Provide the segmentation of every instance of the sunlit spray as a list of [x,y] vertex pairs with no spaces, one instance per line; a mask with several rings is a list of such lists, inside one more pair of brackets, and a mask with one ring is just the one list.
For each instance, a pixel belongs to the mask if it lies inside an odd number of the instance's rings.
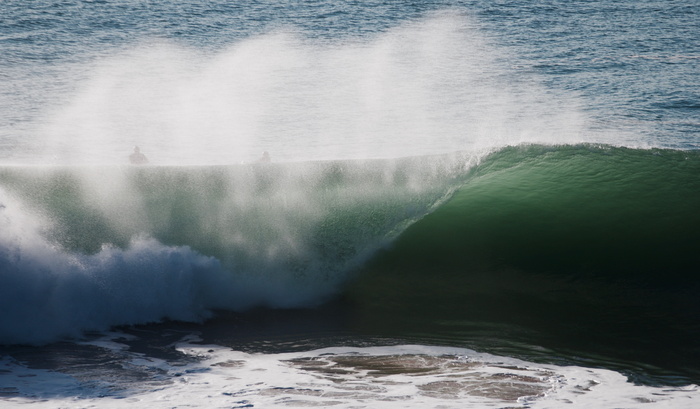
[[498,62],[503,53],[489,43],[472,20],[464,15],[444,14],[407,24],[368,38],[323,41],[306,38],[302,32],[282,30],[245,39],[216,52],[204,52],[165,41],[150,41],[94,62],[87,80],[80,81],[69,103],[54,110],[41,133],[44,144],[43,156],[59,163],[124,163],[133,146],[138,145],[154,164],[230,164],[256,160],[263,151],[269,151],[275,161],[394,157],[453,152],[527,142],[578,142],[585,123],[574,96],[555,93],[539,84],[537,77],[514,76],[511,69]]

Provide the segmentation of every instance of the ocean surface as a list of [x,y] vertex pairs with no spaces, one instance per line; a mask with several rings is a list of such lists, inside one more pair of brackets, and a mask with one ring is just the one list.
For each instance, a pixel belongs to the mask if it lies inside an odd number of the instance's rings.
[[[30,1],[0,1],[0,406],[4,408],[243,408],[302,407],[380,408],[697,408],[700,400],[700,2],[583,0],[345,1]],[[137,145],[149,163],[131,166],[129,158]]]

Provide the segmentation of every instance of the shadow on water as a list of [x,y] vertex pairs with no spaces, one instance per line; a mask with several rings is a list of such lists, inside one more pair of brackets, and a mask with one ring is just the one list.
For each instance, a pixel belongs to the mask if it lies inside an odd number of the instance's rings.
[[[366,281],[357,283],[340,299],[313,309],[258,309],[242,313],[218,312],[214,318],[202,324],[169,321],[156,324],[122,327],[110,338],[127,349],[100,346],[101,334],[88,334],[85,339],[88,343],[60,342],[40,347],[28,346],[0,346],[0,353],[31,369],[44,369],[73,377],[81,386],[42,391],[43,398],[121,396],[166,387],[177,380],[176,368],[197,362],[198,358],[180,352],[176,346],[182,342],[222,346],[249,353],[281,353],[306,351],[328,347],[362,347],[412,344],[459,347],[546,364],[571,365],[610,369],[624,374],[634,383],[656,386],[677,386],[700,382],[698,367],[700,352],[694,341],[699,333],[696,328],[646,323],[647,317],[621,319],[621,311],[604,313],[598,309],[582,310],[575,300],[570,307],[558,308],[545,302],[505,295],[465,294],[448,294],[441,289],[439,297],[427,297],[431,292],[430,285],[422,285],[419,297],[402,291],[401,297],[386,292],[379,304],[366,294],[358,298],[357,286],[368,285]],[[134,365],[130,363],[137,356],[150,362],[161,360],[165,365]]]
[[700,334],[700,326],[688,320],[675,324],[666,317],[642,311],[635,315],[621,307],[595,306],[573,296],[565,306],[526,295],[446,291],[443,284],[436,295],[430,287],[435,283],[423,284],[417,293],[382,293],[380,302],[365,293],[360,297],[356,291],[368,282],[357,281],[342,298],[314,309],[277,310],[259,309],[243,313],[219,312],[215,318],[202,325],[170,322],[124,330],[137,336],[136,340],[127,342],[132,350],[150,355],[172,352],[172,342],[161,334],[197,333],[201,343],[221,345],[249,353],[286,353],[341,346],[359,347],[414,344],[461,347],[497,355],[514,357],[533,362],[560,365],[574,365],[610,369],[625,374],[632,382],[649,385],[683,385],[700,382],[700,349],[695,341]]

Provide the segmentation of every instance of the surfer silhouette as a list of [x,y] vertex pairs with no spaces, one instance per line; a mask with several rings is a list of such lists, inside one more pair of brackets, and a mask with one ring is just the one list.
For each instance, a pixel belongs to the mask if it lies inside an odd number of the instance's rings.
[[265,151],[262,153],[262,157],[257,161],[267,163],[271,162],[271,158],[270,157],[269,152]]
[[139,165],[148,163],[148,160],[144,154],[140,152],[140,148],[137,146],[134,147],[134,151],[129,157],[130,164]]

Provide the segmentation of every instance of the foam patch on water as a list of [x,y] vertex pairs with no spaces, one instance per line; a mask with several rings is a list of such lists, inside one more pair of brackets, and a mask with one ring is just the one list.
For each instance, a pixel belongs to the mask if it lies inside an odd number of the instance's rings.
[[170,408],[182,405],[200,408],[307,407],[364,408],[549,408],[632,407],[659,408],[663,407],[684,408],[696,407],[700,392],[696,385],[681,387],[654,387],[633,385],[621,374],[608,370],[538,364],[476,352],[468,349],[414,345],[360,348],[337,347],[304,352],[273,354],[249,354],[214,345],[197,345],[193,336],[174,346],[183,354],[181,359],[172,361],[129,352],[118,341],[119,334],[114,334],[89,344],[118,354],[119,370],[102,367],[110,376],[67,368],[62,372],[30,369],[6,357],[0,361],[0,397],[3,407],[41,408],[58,406],[116,408],[139,406],[153,408]]

